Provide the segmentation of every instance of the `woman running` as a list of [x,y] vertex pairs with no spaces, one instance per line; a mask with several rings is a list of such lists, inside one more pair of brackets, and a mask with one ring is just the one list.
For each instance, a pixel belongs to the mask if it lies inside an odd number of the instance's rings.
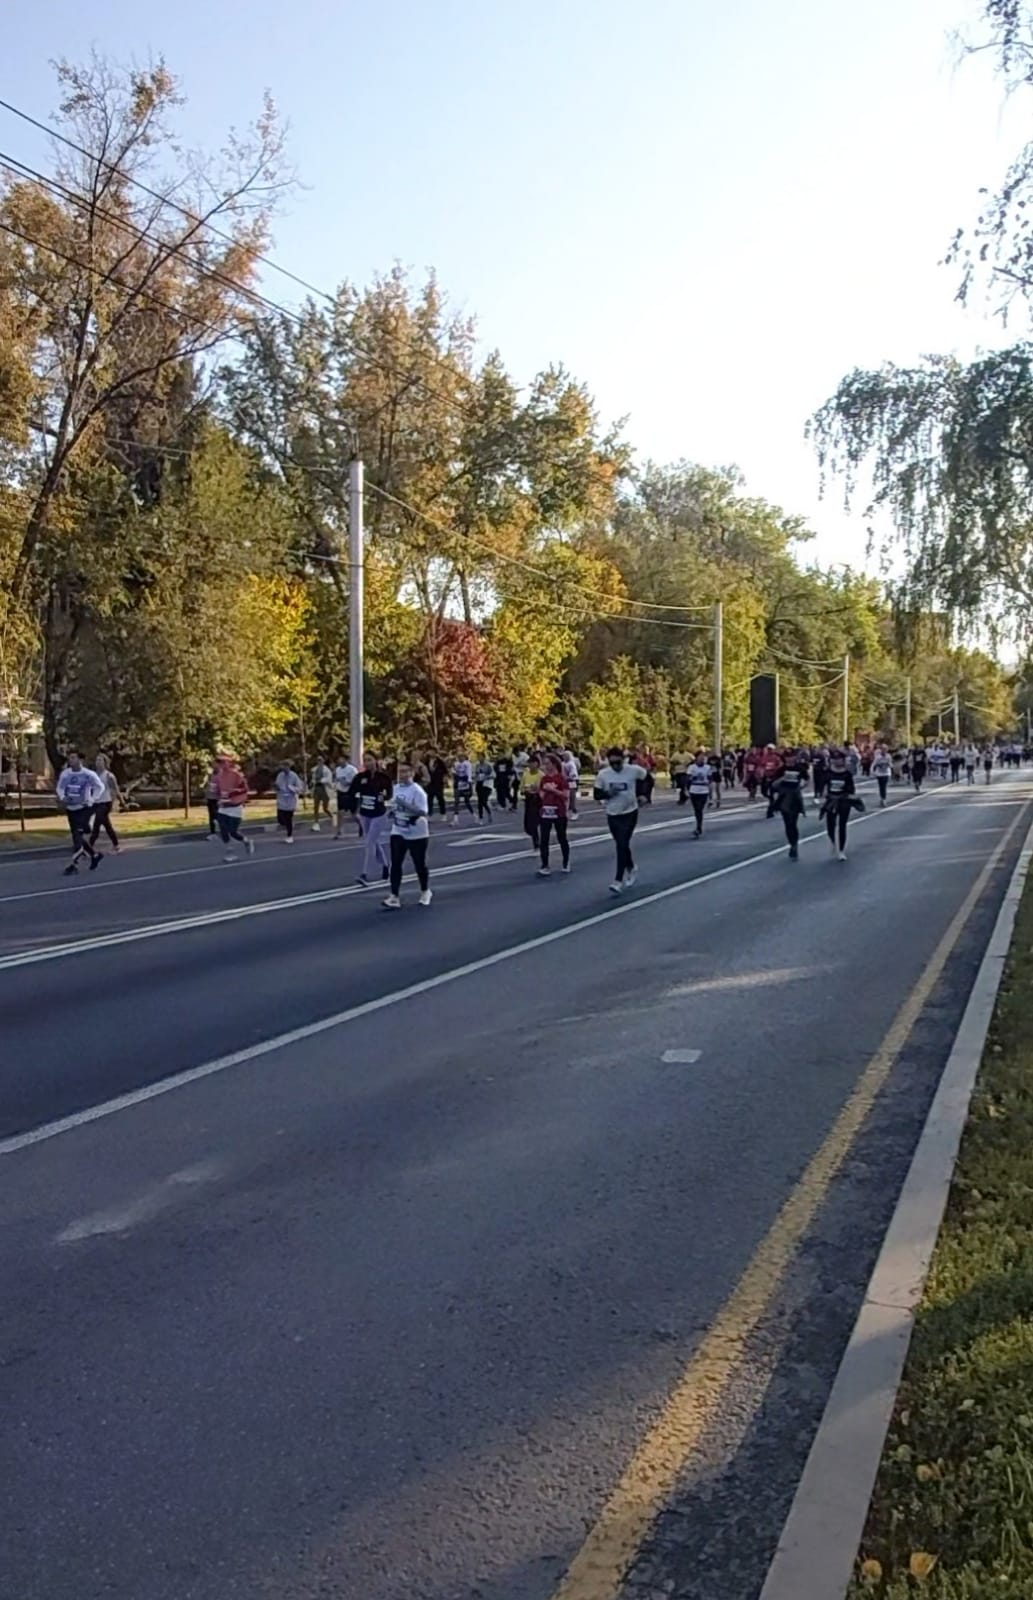
[[686,778],[689,799],[695,818],[696,825],[693,837],[699,839],[703,834],[703,819],[710,798],[713,773],[704,753],[701,749],[687,769]]
[[121,792],[116,776],[110,768],[106,757],[102,754],[97,755],[94,770],[104,786],[105,798],[94,806],[92,827],[90,837],[91,845],[96,846],[102,828],[106,833],[116,854],[120,852],[119,838],[110,820],[113,807],[121,798]]
[[561,759],[549,754],[545,759],[539,787],[539,839],[540,861],[538,876],[544,877],[552,874],[549,861],[551,836],[554,831],[561,852],[562,869],[565,874],[570,873],[570,851],[568,839],[568,823],[570,787]]
[[477,806],[477,822],[480,827],[486,818],[490,825],[493,819],[491,800],[494,775],[493,763],[482,757],[476,764],[474,770],[474,781]]
[[621,894],[625,886],[633,886],[637,876],[631,849],[631,839],[636,825],[647,774],[641,765],[626,762],[624,750],[615,746],[609,750],[606,765],[596,774],[593,797],[604,805],[608,826],[616,846],[616,874],[609,891],[614,894]]
[[830,754],[829,767],[823,810],[831,852],[840,861],[847,860],[846,851],[847,828],[856,791],[855,780],[848,767],[845,753],[841,750],[835,750]]
[[540,786],[542,772],[537,753],[533,751],[527,758],[520,773],[519,782],[520,793],[523,799],[523,830],[531,841],[532,849],[538,850],[540,841]]
[[451,827],[457,827],[459,823],[459,813],[461,805],[471,816],[475,816],[472,802],[473,788],[473,766],[465,752],[460,752],[453,769],[453,816],[451,822]]
[[283,830],[285,837],[284,842],[288,845],[294,845],[294,819],[299,798],[304,790],[304,785],[289,759],[284,759],[279,765],[275,781],[277,827]]
[[241,829],[245,805],[249,798],[248,784],[235,758],[227,753],[219,756],[217,771],[218,803],[217,820],[223,844],[226,848],[225,863],[233,863],[237,858],[228,848],[231,842],[239,843],[247,856],[254,855],[254,842],[242,834]]
[[381,878],[389,877],[390,855],[389,839],[391,823],[387,813],[387,803],[391,793],[391,781],[371,752],[365,752],[363,771],[355,776],[350,790],[364,842],[363,864],[356,882],[366,888],[379,871]]
[[405,855],[410,855],[420,888],[419,905],[428,907],[432,901],[427,863],[427,854],[429,842],[428,792],[413,780],[413,768],[407,763],[400,763],[389,809],[392,819],[390,839],[390,892],[382,903],[385,909],[401,909],[400,891]]
[[876,781],[879,794],[880,808],[885,808],[887,804],[887,792],[893,764],[892,759],[885,745],[879,744],[870,763],[870,770]]
[[806,813],[804,798],[804,785],[806,774],[806,763],[802,760],[790,764],[782,775],[772,787],[767,814],[769,818],[778,813],[782,819],[789,851],[789,860],[798,860],[799,830],[799,821]]
[[916,746],[911,753],[910,762],[910,769],[911,781],[916,793],[921,793],[927,770],[927,760],[924,748]]

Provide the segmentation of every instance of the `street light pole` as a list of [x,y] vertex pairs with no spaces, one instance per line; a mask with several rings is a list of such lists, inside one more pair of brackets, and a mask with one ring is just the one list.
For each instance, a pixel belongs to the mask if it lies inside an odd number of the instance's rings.
[[959,693],[956,685],[953,696],[953,716],[954,744],[956,748],[960,742],[960,720]]
[[723,745],[723,603],[717,601],[714,610],[714,752],[720,761]]
[[905,681],[905,744],[909,749],[911,746],[911,678],[909,674]]
[[362,460],[354,458],[349,465],[349,713],[351,762],[358,768],[362,765],[364,740],[364,540],[363,517],[364,479]]
[[849,688],[850,666],[850,656],[848,652],[844,657],[842,693],[842,742],[845,747],[849,742]]

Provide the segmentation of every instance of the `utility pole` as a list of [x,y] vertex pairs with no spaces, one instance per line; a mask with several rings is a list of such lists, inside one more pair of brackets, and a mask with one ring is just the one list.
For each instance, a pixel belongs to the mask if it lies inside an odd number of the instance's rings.
[[953,696],[953,716],[954,744],[956,748],[960,742],[960,720],[959,693],[956,685]]
[[848,652],[844,657],[842,689],[842,742],[845,747],[849,742],[849,689],[850,667],[850,656]]
[[364,541],[363,518],[364,478],[362,461],[355,457],[349,465],[349,710],[351,761],[358,769],[362,765],[364,741]]
[[905,743],[908,749],[910,749],[912,740],[911,729],[911,678],[909,674],[905,681]]
[[714,608],[714,751],[720,761],[723,747],[723,603],[717,601]]

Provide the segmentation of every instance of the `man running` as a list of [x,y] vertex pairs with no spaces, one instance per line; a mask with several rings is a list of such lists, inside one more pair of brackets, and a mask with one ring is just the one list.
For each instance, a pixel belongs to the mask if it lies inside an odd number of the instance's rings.
[[405,854],[411,857],[420,889],[419,905],[429,907],[432,900],[427,863],[429,839],[429,804],[427,791],[413,780],[413,768],[407,763],[399,763],[397,781],[394,787],[389,808],[391,817],[390,852],[390,892],[383,902],[384,908],[393,910],[401,908],[400,892]]
[[[304,790],[304,784],[288,758],[279,763],[275,781],[276,807],[277,826],[284,831],[284,844],[294,845],[294,819],[299,798]],[[318,825],[314,824],[314,829],[318,832]]]
[[352,796],[352,788],[358,773],[357,768],[347,756],[340,758],[334,770],[333,778],[336,795],[336,828],[333,836],[335,840],[341,840],[344,818],[349,815],[355,816],[355,808]]
[[101,777],[93,770],[84,766],[78,751],[70,750],[67,755],[66,765],[59,776],[56,787],[57,799],[65,808],[73,844],[73,858],[63,871],[64,875],[75,875],[78,870],[78,862],[84,854],[89,857],[91,873],[98,867],[104,855],[95,849],[89,837],[93,806],[105,799],[106,789]]
[[499,809],[503,811],[510,809],[512,802],[512,795],[514,770],[512,756],[501,754],[494,760],[493,767],[496,798]]
[[625,886],[632,886],[637,878],[630,842],[638,819],[640,798],[646,781],[646,772],[640,765],[626,762],[624,750],[613,746],[607,753],[607,764],[595,775],[594,798],[604,805],[608,826],[616,846],[616,873],[609,892],[621,894]]
[[493,819],[492,814],[491,799],[494,776],[494,770],[491,762],[482,757],[474,766],[474,781],[477,806],[477,826],[482,826],[486,818],[490,826]]

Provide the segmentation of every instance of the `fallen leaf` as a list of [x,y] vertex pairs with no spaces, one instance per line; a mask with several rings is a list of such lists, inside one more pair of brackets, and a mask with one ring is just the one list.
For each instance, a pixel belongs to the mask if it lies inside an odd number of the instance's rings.
[[916,1477],[919,1482],[928,1482],[939,1479],[940,1475],[938,1468],[934,1464],[922,1463],[916,1469]]
[[930,1575],[937,1563],[938,1555],[927,1552],[920,1551],[911,1553],[909,1563],[909,1571],[912,1577],[918,1580],[923,1580]]
[[860,1570],[860,1576],[864,1582],[872,1584],[880,1582],[883,1575],[882,1565],[877,1559],[869,1558],[862,1563]]

